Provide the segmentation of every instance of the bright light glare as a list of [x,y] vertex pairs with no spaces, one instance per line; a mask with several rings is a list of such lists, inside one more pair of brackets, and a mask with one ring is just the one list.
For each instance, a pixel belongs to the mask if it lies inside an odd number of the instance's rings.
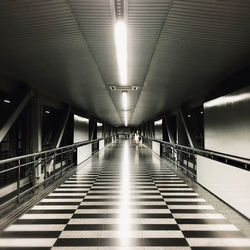
[[127,37],[126,26],[124,22],[122,21],[118,21],[115,25],[115,42],[116,48],[117,60],[120,76],[120,80],[122,85],[126,85],[127,83]]
[[162,119],[159,120],[154,122],[154,125],[162,125]]
[[6,103],[10,103],[10,100],[6,99],[4,99],[5,104]]
[[204,105],[205,108],[209,108],[210,107],[226,105],[236,103],[243,101],[248,100],[250,99],[250,93],[243,93],[241,94],[235,95],[231,95],[223,96],[207,102]]

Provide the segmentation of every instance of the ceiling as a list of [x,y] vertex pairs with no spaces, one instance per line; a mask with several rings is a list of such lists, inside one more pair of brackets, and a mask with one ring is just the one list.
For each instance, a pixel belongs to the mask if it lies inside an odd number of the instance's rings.
[[[250,61],[250,0],[206,0],[202,1],[192,0],[127,0],[125,9],[128,37],[128,86],[139,85],[138,91],[128,93],[129,103],[129,113],[128,117],[129,125],[138,125],[142,122],[153,118],[159,114],[177,107],[182,103],[203,95],[218,87],[221,81],[235,72],[249,65]],[[41,0],[0,0],[0,73],[16,78],[34,88],[58,100],[66,103],[78,109],[87,111],[101,119],[117,126],[123,125],[123,115],[121,97],[121,92],[110,92],[108,85],[119,85],[119,78],[117,66],[113,31],[114,27],[114,9],[112,0],[53,0],[49,1]]]

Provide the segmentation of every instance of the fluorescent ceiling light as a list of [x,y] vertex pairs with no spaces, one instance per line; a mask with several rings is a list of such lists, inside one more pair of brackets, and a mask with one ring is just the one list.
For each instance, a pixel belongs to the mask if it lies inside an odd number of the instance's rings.
[[10,100],[6,99],[2,100],[6,103],[10,103]]
[[103,124],[98,122],[97,123],[97,127],[102,127]]
[[122,85],[126,85],[127,83],[127,39],[126,24],[122,21],[117,21],[115,25],[115,41],[116,49],[117,61],[119,70],[120,78],[120,82]]
[[45,111],[46,114],[50,114],[50,111],[48,110]]
[[127,110],[128,104],[128,99],[127,92],[123,91],[125,92],[122,92],[122,101],[123,109],[126,110]]

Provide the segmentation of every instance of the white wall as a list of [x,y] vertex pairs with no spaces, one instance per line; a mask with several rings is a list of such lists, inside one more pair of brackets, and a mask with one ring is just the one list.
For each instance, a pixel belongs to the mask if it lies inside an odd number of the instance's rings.
[[97,138],[102,138],[103,136],[103,124],[98,122],[97,123]]
[[152,141],[152,151],[158,155],[160,156],[160,143],[158,142]]
[[99,143],[99,150],[103,149],[104,147],[104,140],[100,140]]
[[90,157],[91,157],[92,153],[92,144],[90,144],[80,147],[77,148],[77,164],[80,164],[81,163]]
[[[89,140],[89,119],[84,118],[76,115],[74,115],[74,143]],[[77,164],[79,164],[88,158],[92,155],[92,145],[90,144],[91,145],[87,145],[77,148]]]
[[154,138],[159,140],[163,140],[163,136],[162,123],[162,119],[159,120],[154,122]]
[[250,125],[250,87],[248,87],[232,93],[204,103],[204,136],[205,148],[211,150],[233,155],[241,157],[250,158]]
[[237,210],[244,215],[250,219],[250,172],[245,170],[241,169],[225,164],[206,158],[201,156],[197,156],[197,181],[203,186]]
[[77,116],[79,115],[74,115],[74,143],[80,142],[82,141],[89,140],[89,119],[83,117]]

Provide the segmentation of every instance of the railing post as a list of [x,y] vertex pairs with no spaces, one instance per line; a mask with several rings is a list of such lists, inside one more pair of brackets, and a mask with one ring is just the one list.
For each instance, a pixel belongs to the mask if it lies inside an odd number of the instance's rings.
[[32,177],[31,175],[32,181],[32,192],[34,193],[35,192],[35,188],[34,187],[36,184],[36,158],[37,157],[33,156],[33,160],[32,173]]
[[46,186],[47,174],[47,153],[45,153],[45,158],[44,171],[44,186]]
[[68,161],[69,157],[68,154],[69,152],[67,148],[66,154],[66,158],[65,162],[66,160],[65,166],[66,164],[66,168],[68,168]]
[[60,164],[61,172],[61,177],[63,173],[62,165],[63,167],[63,150],[61,150],[60,153],[60,160],[61,160]]
[[20,158],[18,161],[18,166],[17,181],[17,203],[21,202],[20,201],[20,167],[21,163],[20,162]]
[[53,163],[53,178],[55,181],[56,167],[56,154],[54,151],[53,156],[54,154]]

